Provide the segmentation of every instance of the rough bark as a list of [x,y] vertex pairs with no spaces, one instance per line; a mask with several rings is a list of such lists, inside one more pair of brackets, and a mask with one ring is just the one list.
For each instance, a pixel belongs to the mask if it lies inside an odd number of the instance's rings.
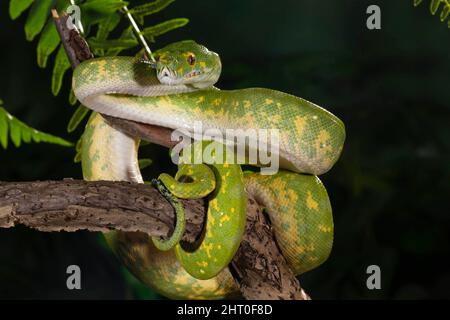
[[289,267],[276,242],[275,236],[268,217],[263,214],[262,207],[249,195],[247,206],[247,218],[244,237],[237,252],[229,266],[232,273],[239,286],[243,296],[249,299],[274,300],[309,300],[310,298],[301,287],[299,282]]
[[[71,180],[19,183],[0,183],[0,227],[8,227],[20,223],[44,231],[57,231],[61,230],[72,231],[83,229],[94,231],[104,231],[113,229],[127,231],[141,231],[153,236],[167,236],[173,228],[175,218],[172,207],[158,192],[149,186],[120,182],[90,182]],[[244,297],[248,299],[309,299],[287,264],[278,247],[269,221],[264,215],[260,207],[249,194],[245,236],[238,251],[230,265],[231,269]],[[67,15],[59,16],[53,9],[52,13],[60,36],[73,68],[82,61],[93,57],[85,40],[75,31],[66,29]],[[164,128],[108,117],[111,124],[131,134],[168,147],[173,145],[170,136],[171,131]],[[182,201],[187,211],[187,230],[183,240],[191,241],[200,235],[205,215],[205,204],[203,200]]]
[[[6,228],[21,224],[44,232],[61,231],[73,232],[79,230],[84,230],[105,232],[115,230],[134,232],[138,231],[146,233],[152,236],[161,236],[166,237],[172,233],[175,222],[174,210],[170,203],[155,189],[149,185],[124,182],[98,181],[88,183],[81,180],[65,179],[61,181],[15,182],[0,182],[0,227]],[[197,200],[180,200],[185,208],[187,224],[183,240],[193,242],[202,230],[205,210],[203,201]]]

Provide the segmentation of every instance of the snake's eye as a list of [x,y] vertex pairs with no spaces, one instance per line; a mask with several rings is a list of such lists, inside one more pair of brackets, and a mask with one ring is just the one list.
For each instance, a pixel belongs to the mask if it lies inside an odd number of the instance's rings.
[[195,56],[192,54],[190,54],[187,59],[187,61],[191,66],[194,65],[196,60],[195,61]]

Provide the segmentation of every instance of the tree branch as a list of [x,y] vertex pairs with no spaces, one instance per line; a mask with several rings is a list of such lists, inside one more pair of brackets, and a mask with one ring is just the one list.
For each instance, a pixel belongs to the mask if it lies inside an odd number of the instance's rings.
[[[174,209],[156,190],[147,185],[122,182],[89,182],[67,179],[60,181],[9,183],[0,183],[0,227],[10,227],[20,223],[42,231],[74,231],[82,229],[105,232],[110,230],[137,231],[153,236],[168,236],[172,232],[175,221]],[[308,295],[301,288],[298,280],[288,266],[277,245],[270,222],[263,214],[262,209],[249,194],[248,200],[246,228],[244,238],[238,251],[229,267],[244,297],[248,299],[309,299]],[[59,16],[55,9],[51,11],[58,31],[73,69],[82,61],[93,57],[87,43],[76,30],[68,30],[66,23],[68,16],[64,14]],[[104,116],[112,125],[127,133],[167,147],[172,147],[174,143],[170,138],[171,131],[165,128]],[[183,239],[192,242],[201,234],[206,208],[205,200],[183,200],[183,204],[186,209],[187,221],[186,232]]]
[[[58,181],[14,182],[8,183],[0,181],[0,227],[7,228],[20,224],[45,232],[60,231],[73,232],[79,230],[84,230],[106,232],[112,230],[116,230],[132,232],[143,232],[151,236],[168,236],[172,233],[175,222],[174,210],[168,201],[155,189],[147,185],[124,182],[101,181],[91,182],[69,179]],[[204,212],[204,202],[199,200],[180,200],[185,208],[187,224],[183,240],[193,242],[201,232],[203,226]]]

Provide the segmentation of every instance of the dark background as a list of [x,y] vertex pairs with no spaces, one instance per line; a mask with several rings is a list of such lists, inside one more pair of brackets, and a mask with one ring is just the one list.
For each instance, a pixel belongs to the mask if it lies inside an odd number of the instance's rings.
[[[428,11],[428,1],[417,8],[412,7],[412,0],[394,1],[328,0],[324,1],[300,0],[259,1],[255,0],[179,1],[153,18],[155,23],[176,17],[188,17],[191,21],[189,25],[157,39],[154,49],[177,40],[192,38],[221,54],[224,68],[219,87],[226,89],[258,86],[276,89],[308,99],[328,109],[345,122],[348,136],[342,157],[332,170],[321,177],[327,188],[334,209],[335,227],[335,243],[332,254],[324,265],[300,277],[302,285],[316,299],[349,299],[449,298],[450,276],[450,212],[449,208],[450,138],[449,126],[450,30]],[[20,227],[0,232],[0,298],[151,298],[156,296],[133,279],[103,245],[98,235],[83,232],[46,234]],[[74,109],[68,104],[66,91],[55,99],[50,92],[51,69],[39,69],[36,64],[35,43],[26,42],[23,29],[26,14],[15,22],[8,17],[8,1],[0,1],[0,94],[8,111],[33,127],[76,141],[82,129],[72,134],[66,133],[66,126]],[[80,165],[73,163],[74,149],[33,143],[17,149],[11,145],[7,151],[0,150],[0,180],[11,181],[58,179],[65,177],[81,178]],[[78,264],[82,271],[82,291],[66,290],[66,266]],[[371,31],[366,28],[366,9],[369,4],[378,4],[382,11],[382,30]],[[382,289],[370,291],[366,287],[366,267],[372,264],[380,265],[382,275]],[[165,168],[165,164],[157,161],[147,175]],[[71,84],[67,75],[66,88]]]

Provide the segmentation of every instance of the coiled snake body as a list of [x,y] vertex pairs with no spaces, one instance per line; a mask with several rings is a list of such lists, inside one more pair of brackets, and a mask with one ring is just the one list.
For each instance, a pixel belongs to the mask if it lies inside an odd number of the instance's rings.
[[[74,93],[83,104],[95,111],[116,117],[173,129],[182,129],[192,133],[195,121],[201,121],[204,131],[213,128],[224,133],[228,129],[277,129],[279,133],[279,157],[281,169],[275,174],[243,173],[238,164],[215,164],[212,169],[216,189],[208,196],[208,213],[205,230],[197,249],[186,251],[178,243],[173,250],[159,251],[150,240],[129,233],[111,232],[105,235],[110,245],[127,267],[142,281],[164,295],[172,298],[217,299],[232,296],[238,292],[227,266],[239,246],[245,222],[246,192],[252,194],[258,203],[265,207],[272,223],[278,244],[294,273],[298,275],[321,264],[329,256],[333,239],[333,223],[330,203],[325,189],[317,176],[329,170],[339,157],[345,138],[344,125],[339,119],[327,111],[303,99],[273,90],[257,88],[227,91],[212,87],[220,75],[221,67],[218,55],[192,41],[183,41],[168,46],[156,52],[157,62],[156,71],[133,57],[106,57],[85,61],[75,69],[73,80]],[[137,160],[138,140],[113,128],[97,113],[93,113],[83,134],[82,153],[83,176],[87,180],[123,180],[143,183]],[[165,176],[161,178],[172,191],[188,189],[194,185]],[[187,173],[191,167],[179,168]]]

